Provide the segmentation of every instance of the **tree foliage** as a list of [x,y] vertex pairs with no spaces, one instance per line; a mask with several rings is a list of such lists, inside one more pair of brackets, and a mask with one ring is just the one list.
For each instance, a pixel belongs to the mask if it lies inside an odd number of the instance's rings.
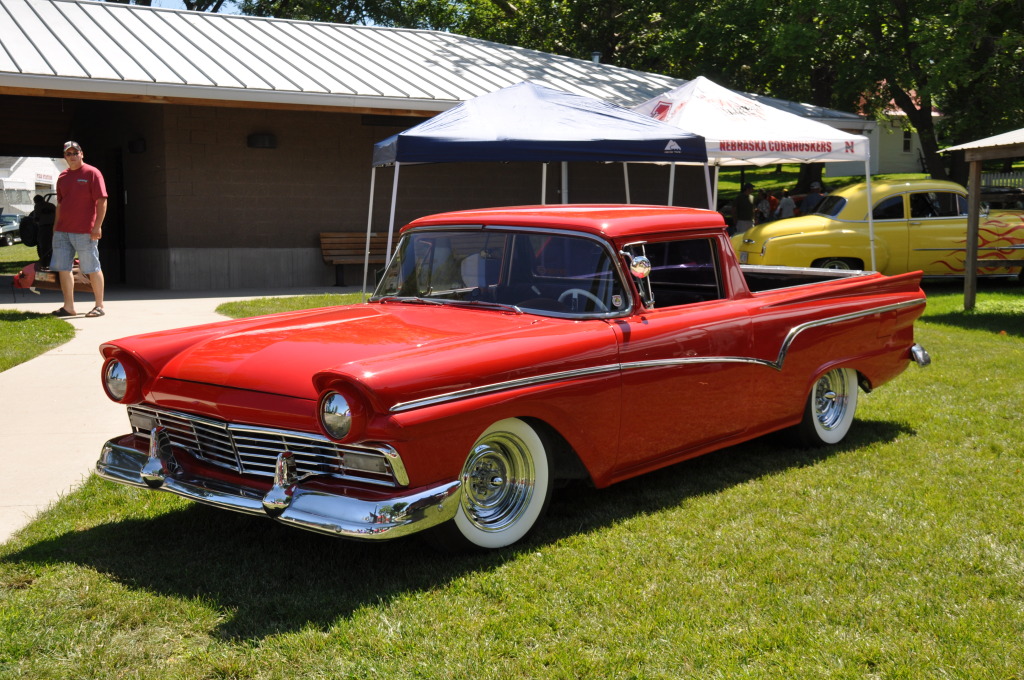
[[929,173],[937,177],[947,176],[943,160],[938,154],[940,139],[957,143],[1012,129],[1024,114],[1024,81],[1019,66],[1024,60],[1024,3],[1020,0],[784,0],[780,3],[763,0],[729,0],[706,3],[699,19],[676,30],[673,54],[693,53],[692,69],[719,76],[728,86],[880,117],[899,111],[920,136]]
[[[602,62],[689,79],[702,74],[730,88],[883,117],[898,111],[902,121],[919,132],[929,172],[938,177],[946,177],[939,141],[957,143],[1013,129],[1024,119],[1024,0],[240,0],[240,10],[250,15],[440,30],[585,59],[600,51]],[[185,0],[194,9],[217,9],[223,0]]]

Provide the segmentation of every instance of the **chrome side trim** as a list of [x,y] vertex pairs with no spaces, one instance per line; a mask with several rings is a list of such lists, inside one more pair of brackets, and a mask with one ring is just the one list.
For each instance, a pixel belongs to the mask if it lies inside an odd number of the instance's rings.
[[456,400],[535,385],[618,371],[621,369],[618,363],[609,365],[564,371],[486,385],[460,390],[418,400],[397,403],[388,410],[393,413],[398,413]]
[[[1024,250],[1024,244],[1014,244],[1016,245],[998,246],[979,246],[978,250],[992,251],[1015,250]],[[966,252],[966,248],[917,248],[912,252]]]
[[194,501],[245,514],[266,516],[288,525],[328,535],[365,540],[390,539],[421,531],[454,518],[460,503],[461,482],[454,480],[382,501],[365,500],[307,488],[289,478],[287,471],[283,471],[279,480],[280,491],[287,489],[287,499],[281,499],[251,487],[200,477],[187,477],[180,471],[167,473],[157,487],[142,479],[142,471],[150,457],[146,453],[111,441],[104,444],[95,470],[100,477],[117,483],[169,492]]
[[536,385],[620,371],[695,364],[720,363],[744,363],[761,365],[781,371],[790,346],[799,334],[809,329],[857,319],[876,314],[919,306],[926,304],[924,300],[912,300],[807,322],[793,327],[782,342],[776,360],[767,360],[754,357],[734,357],[722,356],[670,359],[621,363],[552,373],[454,391],[422,399],[398,403],[390,408],[390,412],[399,413],[467,398]]

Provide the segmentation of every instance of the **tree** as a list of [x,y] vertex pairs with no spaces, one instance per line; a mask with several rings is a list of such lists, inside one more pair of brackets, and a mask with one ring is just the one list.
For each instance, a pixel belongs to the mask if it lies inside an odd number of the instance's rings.
[[[940,138],[957,143],[1011,129],[1024,117],[1024,77],[1019,66],[1024,60],[1024,0],[241,0],[241,11],[252,15],[435,29],[585,59],[599,51],[603,62],[689,79],[702,74],[730,88],[883,117],[898,109],[920,137],[928,170],[934,177],[947,177],[944,158],[939,155]],[[816,168],[808,167],[802,183],[808,185]]]
[[1024,56],[1024,26],[1020,20],[1024,5],[1021,0],[846,0],[768,2],[764,0],[728,0],[721,2],[704,1],[698,20],[677,30],[673,52],[694,54],[693,67],[708,73],[715,70],[727,86],[882,117],[899,108],[920,137],[928,170],[936,178],[948,177],[943,158],[938,154],[940,136],[956,143],[994,133],[990,128],[1012,129],[1002,121],[1019,120],[1024,112],[1024,85],[1019,66]]

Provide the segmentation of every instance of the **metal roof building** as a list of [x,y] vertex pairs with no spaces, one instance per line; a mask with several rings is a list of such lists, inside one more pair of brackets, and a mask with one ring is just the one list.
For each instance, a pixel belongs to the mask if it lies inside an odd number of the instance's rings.
[[395,112],[436,113],[462,101],[529,79],[563,90],[630,105],[681,83],[671,78],[434,31],[331,24],[193,12],[112,3],[69,0],[0,0],[0,87],[6,91],[151,102],[227,102],[241,104]]

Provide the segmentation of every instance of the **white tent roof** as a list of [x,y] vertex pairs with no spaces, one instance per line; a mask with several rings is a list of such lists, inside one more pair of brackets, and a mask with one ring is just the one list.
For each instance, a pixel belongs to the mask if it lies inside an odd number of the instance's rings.
[[865,161],[869,158],[869,140],[865,136],[846,133],[821,123],[774,108],[727,89],[702,76],[641,104],[633,109],[706,138],[709,162],[714,165],[768,165],[785,162]]

